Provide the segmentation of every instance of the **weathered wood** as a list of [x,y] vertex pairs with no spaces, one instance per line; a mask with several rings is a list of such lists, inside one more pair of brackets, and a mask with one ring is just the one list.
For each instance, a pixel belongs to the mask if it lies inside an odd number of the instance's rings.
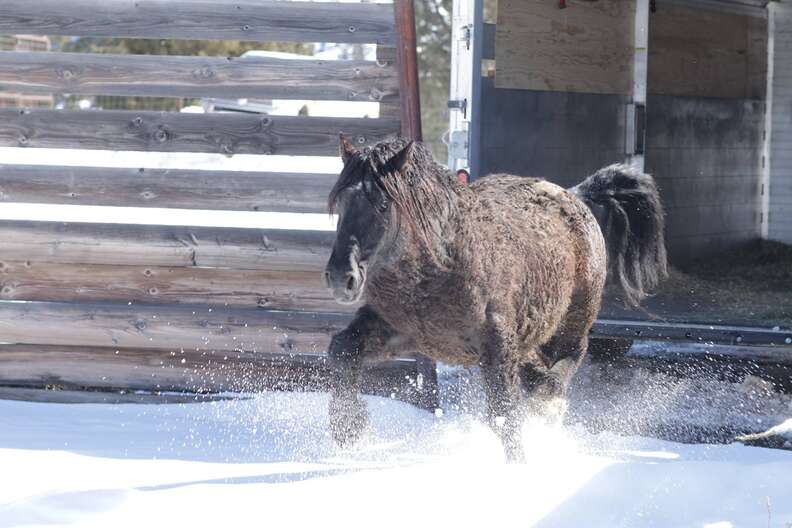
[[320,174],[153,169],[10,165],[0,165],[0,201],[4,202],[141,207],[178,208],[194,209],[323,213],[327,212],[327,196],[338,175]]
[[325,352],[331,335],[344,327],[351,317],[347,314],[296,312],[241,308],[147,305],[112,303],[59,303],[31,302],[25,303],[2,301],[0,305],[0,334],[5,342],[13,344],[28,344],[181,350],[242,350],[261,353],[309,353],[320,354]]
[[338,150],[338,136],[342,132],[359,145],[374,143],[392,136],[400,131],[398,121],[388,119],[342,118],[224,114],[192,114],[161,112],[103,111],[12,110],[0,110],[0,146],[13,147],[33,147],[175,152],[206,152],[226,154],[336,155]]
[[417,39],[416,35],[414,5],[413,0],[394,0],[394,15],[397,38],[396,54],[399,73],[401,120],[401,136],[418,141],[422,140],[419,82],[417,56]]
[[326,263],[335,236],[334,232],[154,226],[5,221],[0,223],[0,258],[10,261],[143,266],[210,267],[256,270],[310,271],[319,273]]
[[617,0],[603,0],[596,2],[581,0],[567,0],[568,9],[559,9],[558,2],[553,0],[503,0],[498,7],[498,21],[496,31],[496,70],[495,83],[498,88],[506,88],[612,94],[630,94],[632,90],[633,34],[635,1]]
[[205,97],[371,101],[398,100],[398,80],[395,68],[379,65],[373,61],[339,60],[296,60],[262,57],[196,57],[72,53],[0,52],[0,90],[40,94],[63,93],[74,94],[177,97]]
[[[88,387],[92,388],[159,391],[188,391],[196,393],[227,391],[247,392],[268,389],[300,388],[304,390],[325,388],[328,371],[325,355],[291,355],[220,351],[168,350],[22,345],[0,345],[0,384],[23,386],[35,385],[68,388]],[[404,373],[415,366],[414,360],[407,359],[380,364],[378,371],[400,370]]]
[[237,0],[233,2],[207,2],[203,0],[110,0],[4,0],[0,5],[0,34],[25,33],[51,35],[128,37],[166,39],[229,40],[369,43],[392,44],[394,40],[392,6],[387,4],[323,2],[319,3]]
[[[328,390],[331,373],[323,355],[265,354],[236,351],[232,352],[164,350],[51,346],[0,345],[0,398],[42,401],[64,401],[92,403],[111,402],[161,403],[203,401],[220,397],[216,393],[229,391],[246,393],[267,390]],[[431,391],[431,384],[420,382],[418,365],[414,359],[408,358],[369,365],[363,370],[363,393],[394,397],[432,410],[426,393]],[[34,386],[51,390],[35,392]]]
[[396,62],[397,58],[396,54],[397,52],[395,47],[391,46],[376,46],[376,56],[377,62],[384,65],[387,64],[392,64]]
[[668,5],[658,10],[651,18],[647,91],[652,94],[736,98],[763,98],[766,90],[767,48],[767,21],[744,15]]
[[225,396],[217,394],[199,394],[187,392],[179,393],[172,392],[166,393],[119,390],[85,390],[81,387],[68,390],[34,386],[0,386],[0,400],[6,400],[45,403],[80,404],[181,404],[235,399],[235,396]]
[[350,312],[357,308],[337,304],[323,283],[320,270],[242,270],[213,268],[67,264],[32,261],[21,262],[8,260],[0,262],[0,299],[9,300],[73,302],[111,301],[125,303],[130,302],[255,307],[286,310]]

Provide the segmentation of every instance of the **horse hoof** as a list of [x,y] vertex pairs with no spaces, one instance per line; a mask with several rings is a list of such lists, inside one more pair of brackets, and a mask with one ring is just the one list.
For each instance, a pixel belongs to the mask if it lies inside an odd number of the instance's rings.
[[366,407],[364,403],[359,401],[349,402],[332,399],[330,403],[329,421],[332,435],[337,445],[342,448],[350,447],[358,441],[364,430],[368,421],[368,415]]

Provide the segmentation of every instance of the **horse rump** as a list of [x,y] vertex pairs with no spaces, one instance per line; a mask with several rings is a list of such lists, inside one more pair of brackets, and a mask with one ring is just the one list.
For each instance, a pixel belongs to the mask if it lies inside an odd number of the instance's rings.
[[627,165],[615,164],[599,170],[570,190],[586,203],[596,217],[605,239],[608,253],[608,275],[610,280],[617,282],[623,291],[625,303],[636,307],[667,273],[667,261],[664,237],[665,215],[654,179],[649,175]]

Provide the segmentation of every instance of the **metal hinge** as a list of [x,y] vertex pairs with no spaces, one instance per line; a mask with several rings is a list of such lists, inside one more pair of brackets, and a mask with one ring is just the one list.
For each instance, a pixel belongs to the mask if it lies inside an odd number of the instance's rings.
[[461,28],[461,35],[460,40],[464,41],[466,46],[466,50],[470,50],[471,43],[472,37],[472,24],[468,24]]

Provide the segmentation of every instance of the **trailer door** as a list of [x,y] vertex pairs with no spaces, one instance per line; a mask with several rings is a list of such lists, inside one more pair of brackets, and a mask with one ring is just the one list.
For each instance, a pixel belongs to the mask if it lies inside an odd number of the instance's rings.
[[452,168],[469,167],[473,178],[495,172],[504,172],[541,177],[564,185],[574,184],[597,168],[610,163],[628,161],[642,168],[648,0],[602,0],[595,2],[580,0],[503,0],[499,1],[496,26],[481,23],[482,0],[455,0],[450,115],[450,164]]

